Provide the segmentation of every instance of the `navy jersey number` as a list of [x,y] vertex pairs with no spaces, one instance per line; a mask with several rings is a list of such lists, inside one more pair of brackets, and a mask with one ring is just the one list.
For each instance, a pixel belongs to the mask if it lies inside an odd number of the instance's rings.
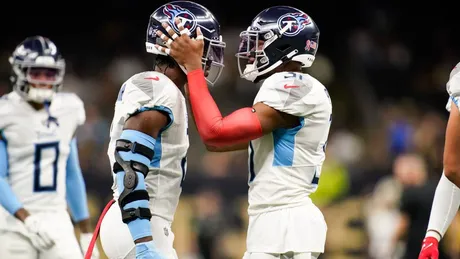
[[249,143],[250,152],[249,153],[249,183],[250,183],[254,180],[255,176],[254,165],[254,151],[253,146],[251,140]]
[[[34,192],[52,191],[56,191],[57,185],[58,162],[59,152],[59,142],[50,142],[48,143],[41,143],[35,145],[34,163],[34,179],[33,188]],[[44,171],[41,167],[41,163],[44,150],[49,150],[54,153],[54,157],[52,161],[52,166],[51,171]],[[51,183],[46,185],[42,185],[41,179],[51,179]]]
[[[182,158],[181,163],[182,177],[180,186],[182,187],[183,182],[185,181],[187,166],[187,156],[186,156]],[[188,126],[186,129],[186,133],[188,136]],[[188,119],[188,116],[185,117]]]
[[303,78],[302,74],[298,73],[290,72],[286,72],[286,76],[285,74],[284,79],[294,78],[298,78],[299,80],[303,80]]
[[117,101],[121,101],[125,90],[126,84],[123,84],[119,91],[117,99]]
[[187,157],[185,156],[181,161],[182,177],[180,186],[182,187],[183,182],[185,181],[187,166]]

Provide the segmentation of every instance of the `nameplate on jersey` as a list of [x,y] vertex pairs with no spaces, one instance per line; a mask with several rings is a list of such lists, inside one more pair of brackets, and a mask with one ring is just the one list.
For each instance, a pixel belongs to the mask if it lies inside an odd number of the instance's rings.
[[58,124],[54,122],[49,122],[47,119],[46,121],[42,121],[42,124],[37,127],[36,128],[35,130],[36,138],[40,140],[43,139],[56,138],[56,137],[58,134]]

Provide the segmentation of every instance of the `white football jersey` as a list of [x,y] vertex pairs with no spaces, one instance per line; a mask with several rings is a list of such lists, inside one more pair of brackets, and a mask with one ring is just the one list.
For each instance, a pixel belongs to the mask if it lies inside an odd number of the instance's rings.
[[[138,73],[129,79],[121,87],[115,106],[115,111],[110,133],[110,139],[108,155],[112,166],[115,162],[114,155],[116,142],[122,133],[125,122],[132,114],[147,110],[156,110],[164,112],[169,115],[170,121],[166,128],[162,130],[156,141],[153,160],[151,161],[149,173],[145,180],[150,199],[150,207],[152,214],[172,222],[182,189],[181,186],[186,174],[186,154],[189,146],[188,129],[188,118],[185,99],[177,86],[165,75],[154,71]],[[115,178],[113,173],[114,181],[113,188],[115,200],[119,195]]]
[[[85,122],[85,112],[83,103],[79,97],[72,93],[58,93],[54,98],[49,108],[49,115],[46,109],[36,110],[15,92],[11,92],[0,99],[0,128],[2,139],[6,140],[8,159],[8,181],[13,191],[26,210],[32,213],[41,212],[66,211],[67,207],[66,196],[66,167],[69,154],[71,141],[74,136],[76,128]],[[0,212],[0,228],[17,229],[21,223],[1,207]]]
[[449,80],[446,85],[447,91],[449,95],[449,99],[446,106],[446,110],[450,112],[452,100],[456,105],[458,109],[459,108],[460,110],[460,63],[458,63],[453,69],[450,74],[449,79]]
[[264,81],[253,103],[263,103],[281,112],[299,117],[301,122],[297,127],[289,129],[278,129],[258,139],[249,142],[249,215],[252,215],[282,208],[298,206],[311,202],[309,195],[316,191],[325,155],[325,151],[332,117],[332,104],[326,88],[317,80],[308,74],[290,72],[274,73]]

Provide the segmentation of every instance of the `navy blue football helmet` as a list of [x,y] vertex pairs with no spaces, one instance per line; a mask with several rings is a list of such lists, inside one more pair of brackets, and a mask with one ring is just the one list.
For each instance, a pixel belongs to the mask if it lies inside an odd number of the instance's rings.
[[238,65],[241,77],[253,82],[257,82],[264,78],[264,75],[273,70],[284,62],[291,60],[296,61],[301,63],[303,67],[310,67],[314,60],[318,48],[320,31],[314,21],[305,13],[299,9],[287,6],[274,6],[266,9],[259,13],[253,20],[250,26],[240,34],[241,39],[238,51],[236,55],[238,59]]
[[[25,99],[29,101],[33,101],[39,103],[50,102],[56,93],[61,89],[65,71],[65,62],[55,44],[47,38],[40,36],[34,36],[27,38],[19,44],[9,58],[9,62],[12,67],[12,73],[10,80],[13,85],[13,89]],[[42,78],[35,76],[39,70],[43,70],[46,76]],[[36,87],[41,86],[51,86],[51,88]]]
[[[203,68],[207,73],[206,79],[211,86],[217,81],[224,67],[224,52],[225,44],[220,33],[220,25],[212,13],[206,7],[190,1],[174,1],[161,6],[151,14],[147,30],[146,45],[146,52],[158,55],[167,55],[159,51],[154,47],[155,43],[161,46],[165,46],[165,42],[161,38],[156,35],[156,31],[160,30],[169,37],[170,36],[160,23],[164,22],[170,25],[179,36],[179,31],[175,23],[175,18],[179,18],[187,29],[191,32],[190,37],[192,38],[196,37],[196,28],[200,27],[204,37],[205,45],[202,60]],[[185,68],[181,66],[182,70],[186,73]]]

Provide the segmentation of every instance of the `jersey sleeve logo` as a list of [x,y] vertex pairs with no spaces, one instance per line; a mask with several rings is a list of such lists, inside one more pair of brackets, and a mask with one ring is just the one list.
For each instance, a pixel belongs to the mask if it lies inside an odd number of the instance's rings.
[[153,77],[147,77],[143,79],[150,80],[159,81],[159,77],[157,76]]
[[[284,108],[292,104],[301,100],[302,98],[310,93],[313,87],[310,81],[305,81],[301,73],[288,72],[283,74],[283,78],[281,82],[277,83],[276,91],[279,95],[279,99],[283,104]],[[281,86],[284,88],[283,90]],[[290,90],[295,89],[297,90]]]
[[299,88],[301,86],[295,85],[291,85],[285,84],[284,87],[284,89],[286,89]]

